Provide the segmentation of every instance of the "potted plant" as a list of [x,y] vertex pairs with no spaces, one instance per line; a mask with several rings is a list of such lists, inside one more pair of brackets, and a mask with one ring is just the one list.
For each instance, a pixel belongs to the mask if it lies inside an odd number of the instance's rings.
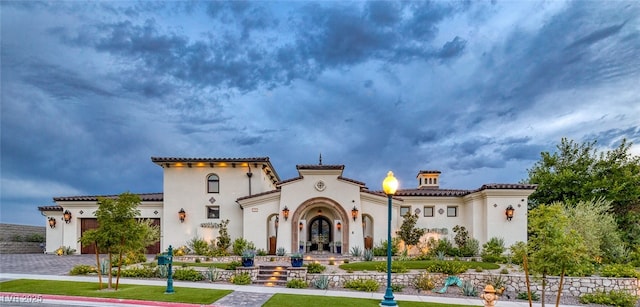
[[291,263],[292,267],[302,267],[303,263],[303,255],[300,253],[295,253],[291,254]]
[[342,251],[341,250],[342,246],[341,241],[337,241],[334,243],[335,247],[335,252],[338,254],[342,254]]
[[254,250],[246,249],[248,250],[244,250],[242,254],[242,263],[243,267],[253,267],[254,265],[254,260],[255,254],[256,254]]

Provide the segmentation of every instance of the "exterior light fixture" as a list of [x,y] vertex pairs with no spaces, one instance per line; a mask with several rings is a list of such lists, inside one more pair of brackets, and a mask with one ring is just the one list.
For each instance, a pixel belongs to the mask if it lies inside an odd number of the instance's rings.
[[288,220],[289,212],[290,211],[286,205],[282,211],[285,221]]
[[351,211],[352,215],[353,221],[356,221],[358,214],[359,211],[356,206],[354,206]]
[[[398,187],[398,182],[391,171],[389,171],[387,176],[382,183],[384,192],[387,196],[388,200],[388,225],[387,242],[392,242],[391,237],[391,230],[392,208],[392,198],[396,191]],[[382,306],[398,306],[396,301],[394,299],[393,291],[391,287],[391,244],[387,244],[387,285],[383,301],[379,304]]]
[[65,223],[69,224],[71,222],[72,216],[71,212],[69,210],[65,210],[63,214],[63,219],[65,222]]
[[279,226],[279,216],[276,216],[275,223],[274,223],[275,225],[276,230]]
[[511,221],[514,215],[515,210],[510,204],[505,210],[506,219],[509,221]]
[[304,226],[304,225],[301,221],[299,224],[299,230],[302,231]]
[[338,222],[336,226],[338,231],[341,231],[342,226],[341,222]]
[[56,219],[52,217],[49,217],[48,219],[48,223],[50,227],[51,228],[55,228],[56,224]]
[[186,217],[186,213],[184,209],[182,208],[181,208],[178,213],[178,216],[181,223],[183,223]]

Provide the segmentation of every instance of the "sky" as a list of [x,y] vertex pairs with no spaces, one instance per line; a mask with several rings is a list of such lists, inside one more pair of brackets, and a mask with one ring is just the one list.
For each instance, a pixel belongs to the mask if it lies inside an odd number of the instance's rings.
[[317,163],[346,165],[343,176],[366,183],[370,190],[379,190],[388,170],[393,170],[402,188],[416,188],[419,170],[441,170],[441,188],[475,189],[486,183],[521,183],[543,151],[553,151],[563,137],[580,142],[596,140],[603,150],[616,147],[624,137],[634,143],[631,153],[640,154],[640,44],[640,1],[489,1],[390,1],[358,2],[326,1],[141,2],[111,1],[0,2],[1,41],[0,76],[1,101],[0,222],[34,225],[46,225],[36,207],[54,204],[52,197],[162,192],[162,168],[152,163],[149,157],[269,157],[282,181],[297,176],[296,165]]

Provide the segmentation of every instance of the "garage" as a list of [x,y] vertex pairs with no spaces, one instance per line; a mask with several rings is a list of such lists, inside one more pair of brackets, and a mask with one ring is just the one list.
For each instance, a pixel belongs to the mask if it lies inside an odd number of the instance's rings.
[[[81,228],[81,236],[85,231],[97,228],[98,227],[98,223],[96,218],[80,218]],[[151,245],[146,248],[146,254],[156,254],[160,253],[160,241],[155,242],[157,243]],[[88,246],[81,246],[81,254],[95,254],[95,248],[93,244]],[[160,227],[160,218],[151,218],[152,224],[155,226]]]

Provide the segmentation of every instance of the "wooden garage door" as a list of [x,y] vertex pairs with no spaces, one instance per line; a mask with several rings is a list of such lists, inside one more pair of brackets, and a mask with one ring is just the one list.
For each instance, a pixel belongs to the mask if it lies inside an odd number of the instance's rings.
[[[97,219],[93,218],[81,218],[81,236],[85,231],[97,228],[98,224]],[[151,245],[146,248],[146,254],[156,254],[160,252],[160,241],[157,242]],[[95,254],[95,249],[93,244],[88,246],[84,246],[80,249],[82,254]],[[154,226],[161,227],[159,218],[153,218],[152,221]]]

